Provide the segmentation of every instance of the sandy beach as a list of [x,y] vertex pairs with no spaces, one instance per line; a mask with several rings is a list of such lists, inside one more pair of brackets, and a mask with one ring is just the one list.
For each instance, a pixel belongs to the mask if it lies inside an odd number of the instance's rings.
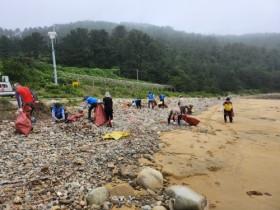
[[194,116],[201,121],[199,125],[190,130],[181,130],[164,133],[161,134],[161,139],[166,146],[160,152],[155,155],[156,165],[161,168],[166,179],[172,184],[182,184],[188,186],[197,192],[207,197],[210,204],[208,209],[223,210],[262,210],[266,209],[273,210],[280,210],[280,204],[280,114],[280,100],[248,99],[233,99],[233,104],[235,112],[235,116],[232,123],[224,123],[223,118],[223,113],[220,105],[216,105],[198,115]]

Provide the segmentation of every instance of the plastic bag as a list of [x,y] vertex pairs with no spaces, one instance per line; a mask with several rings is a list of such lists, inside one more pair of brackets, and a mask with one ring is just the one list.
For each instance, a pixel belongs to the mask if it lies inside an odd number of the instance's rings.
[[32,126],[31,122],[28,118],[26,114],[24,112],[20,112],[16,120],[15,126],[17,131],[25,135],[26,136],[28,136],[29,135],[31,130],[32,130]]
[[130,136],[130,133],[118,131],[113,131],[113,132],[105,134],[103,137],[103,139],[111,139],[118,140],[123,137],[126,137]]

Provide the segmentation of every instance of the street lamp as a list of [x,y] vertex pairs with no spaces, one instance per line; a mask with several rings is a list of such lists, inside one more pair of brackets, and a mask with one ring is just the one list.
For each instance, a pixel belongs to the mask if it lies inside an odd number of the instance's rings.
[[54,72],[54,76],[55,84],[59,84],[57,82],[57,75],[56,66],[55,53],[53,40],[56,38],[57,34],[57,33],[53,31],[54,32],[48,32],[48,34],[51,40],[52,48],[52,54],[53,62]]

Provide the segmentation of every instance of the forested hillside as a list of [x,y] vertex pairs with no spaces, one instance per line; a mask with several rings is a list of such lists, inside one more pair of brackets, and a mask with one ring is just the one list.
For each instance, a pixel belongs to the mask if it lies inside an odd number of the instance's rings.
[[[114,23],[86,21],[53,26],[59,36],[55,44],[57,64],[64,66],[115,69],[119,69],[119,76],[136,80],[136,72],[138,71],[139,79],[157,83],[174,85],[176,90],[184,92],[199,91],[214,93],[219,93],[230,91],[256,90],[262,92],[280,91],[280,41],[280,34],[256,34],[237,36],[224,36],[193,34],[176,31],[169,27],[160,27],[144,24],[123,23],[119,25]],[[0,29],[0,53],[3,71],[19,71],[12,76],[22,77],[23,72],[16,66],[28,61],[28,65],[36,65],[36,61],[51,63],[51,51],[50,40],[46,33],[54,28],[43,27],[45,28],[31,28],[23,30],[12,30]]]

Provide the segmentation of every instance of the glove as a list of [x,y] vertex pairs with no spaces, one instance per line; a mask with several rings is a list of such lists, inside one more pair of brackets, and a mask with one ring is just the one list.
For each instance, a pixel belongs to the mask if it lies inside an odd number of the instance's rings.
[[35,101],[34,103],[35,105],[39,105],[40,102],[39,101]]
[[21,108],[19,108],[19,112],[23,112],[23,109]]

